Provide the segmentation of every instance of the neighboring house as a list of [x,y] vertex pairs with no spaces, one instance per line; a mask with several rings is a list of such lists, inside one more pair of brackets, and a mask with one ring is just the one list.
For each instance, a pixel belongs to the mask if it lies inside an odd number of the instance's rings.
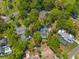
[[21,27],[16,28],[16,31],[14,32],[16,32],[18,36],[20,36],[21,39],[31,39],[33,37],[29,35],[30,36],[26,36],[25,33],[26,27],[23,25],[19,26]]
[[45,26],[46,27],[41,28],[40,30],[41,36],[43,39],[47,37],[49,32],[51,31],[51,28],[49,28]]
[[26,38],[25,33],[26,27],[23,25],[19,26],[21,27],[16,28],[16,31],[15,31],[17,34],[18,35],[23,39],[25,39]]
[[19,26],[21,27],[16,28],[16,32],[18,35],[22,35],[25,34],[26,27],[23,25]]
[[10,54],[12,51],[13,50],[9,47],[11,46],[7,46],[8,42],[6,36],[0,40],[0,56],[4,56],[6,54]]
[[20,35],[20,37],[22,40],[26,39],[26,37],[23,33],[23,35]]
[[62,30],[64,29],[60,30],[59,29],[58,33],[63,39],[62,43],[64,43],[66,41],[69,43],[74,43],[75,38],[74,37],[73,35],[66,32],[66,30]]
[[41,55],[42,59],[59,59],[50,48],[46,45],[42,46],[41,48],[42,52],[41,50]]
[[40,59],[38,51],[38,48],[36,47],[34,47],[34,54],[33,59]]
[[7,38],[2,38],[0,41],[0,45],[3,46],[7,45],[8,41],[7,42]]
[[35,55],[34,57],[33,55],[33,59],[40,59],[39,55]]
[[22,59],[40,59],[39,55],[38,54],[38,50],[36,46],[34,49],[34,54],[33,55],[29,52],[31,51],[26,50],[25,53],[25,57]]
[[48,30],[47,27],[43,27],[45,28],[41,28],[40,33],[41,31],[41,36],[42,38],[46,38],[48,34]]
[[12,51],[13,50],[9,47],[11,46],[3,46],[2,49],[4,54],[10,54]]
[[41,20],[46,19],[48,12],[48,11],[43,10],[39,12],[39,20]]
[[25,57],[22,59],[30,59],[31,57],[30,58],[30,53],[27,49],[25,52]]

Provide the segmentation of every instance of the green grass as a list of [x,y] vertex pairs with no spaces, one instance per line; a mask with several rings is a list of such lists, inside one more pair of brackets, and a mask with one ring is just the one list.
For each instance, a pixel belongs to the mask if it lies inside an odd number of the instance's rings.
[[77,43],[72,43],[74,44],[68,44],[66,45],[66,49],[64,49],[68,52],[69,52],[77,46]]
[[79,52],[78,52],[75,57],[75,59],[79,59]]

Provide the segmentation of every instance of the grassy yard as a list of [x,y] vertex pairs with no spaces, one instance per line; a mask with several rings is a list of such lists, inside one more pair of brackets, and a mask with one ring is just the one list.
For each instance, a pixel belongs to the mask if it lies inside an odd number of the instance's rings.
[[76,43],[70,44],[69,43],[66,45],[62,45],[61,43],[61,49],[64,51],[62,52],[67,52],[68,53],[76,47],[78,45]]
[[2,56],[4,57],[0,57],[0,59],[8,59],[8,56]]
[[74,44],[67,44],[65,49],[68,53],[69,52],[77,46],[77,43],[72,43]]
[[75,57],[75,59],[79,59],[79,52],[78,52]]

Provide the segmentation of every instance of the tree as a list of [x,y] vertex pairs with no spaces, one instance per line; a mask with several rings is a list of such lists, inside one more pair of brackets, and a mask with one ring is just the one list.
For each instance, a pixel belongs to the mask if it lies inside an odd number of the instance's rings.
[[41,22],[37,20],[34,24],[33,22],[33,24],[36,30],[39,30],[42,26]]
[[68,55],[67,52],[63,52],[63,55],[64,59],[68,59]]
[[28,20],[32,22],[31,23],[37,20],[38,18],[38,10],[36,9],[31,9],[30,14],[29,12],[28,17],[30,20]]
[[56,52],[60,47],[59,37],[56,35],[52,35],[54,36],[49,35],[47,39],[48,41],[48,46],[54,50]]
[[74,22],[73,24],[73,20],[68,20],[62,19],[58,21],[58,27],[62,28],[63,29],[69,29],[69,30],[73,28]]
[[75,7],[74,5],[73,12],[77,14],[77,17],[79,17],[79,9],[78,11],[79,7],[78,8],[79,4],[79,0],[76,0]]
[[0,19],[0,33],[4,33],[2,32],[5,31],[8,27],[9,29],[9,25],[6,23],[5,23],[3,19]]
[[20,12],[21,17],[24,18],[28,15],[27,14],[30,10],[30,5],[29,7],[30,3],[30,0],[19,0],[17,5],[18,9]]
[[32,9],[36,9],[40,10],[42,6],[41,1],[42,0],[32,0],[30,4],[30,8]]
[[46,23],[49,24],[53,23],[54,21],[60,19],[61,15],[60,9],[59,11],[58,8],[55,8],[53,9],[48,13],[50,13],[47,18]]
[[60,7],[69,12],[71,12],[74,6],[75,6],[76,0],[56,0],[55,6]]
[[74,10],[76,5],[74,4],[76,4],[76,0],[56,0],[55,3],[56,9],[57,7],[60,11],[61,9],[62,17],[62,18],[66,18],[70,16],[73,11],[73,8]]
[[51,9],[54,7],[53,2],[54,4],[54,0],[43,0],[43,5],[46,10],[50,10]]
[[37,46],[38,45],[39,46],[40,45],[42,40],[40,32],[35,32],[33,36],[34,40]]
[[0,31],[1,33],[4,29],[4,23],[2,19],[0,19]]
[[[8,37],[9,44],[13,46],[15,46],[15,42],[19,39],[16,39],[17,37],[15,33],[14,33],[12,28],[9,29],[9,27],[6,31],[5,30],[3,34]],[[10,36],[10,34],[11,34],[11,35]]]

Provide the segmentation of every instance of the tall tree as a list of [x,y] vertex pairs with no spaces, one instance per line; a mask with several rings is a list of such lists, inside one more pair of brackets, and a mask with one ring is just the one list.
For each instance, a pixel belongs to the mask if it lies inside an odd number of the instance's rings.
[[39,32],[35,32],[33,36],[34,40],[37,45],[40,45],[42,40],[41,35],[41,33]]
[[47,37],[49,47],[51,48],[56,52],[59,47],[60,49],[60,45],[59,38],[57,35],[52,35],[54,36],[49,35],[48,38]]
[[43,5],[46,10],[50,10],[51,9],[54,7],[53,2],[54,4],[54,0],[43,0]]

